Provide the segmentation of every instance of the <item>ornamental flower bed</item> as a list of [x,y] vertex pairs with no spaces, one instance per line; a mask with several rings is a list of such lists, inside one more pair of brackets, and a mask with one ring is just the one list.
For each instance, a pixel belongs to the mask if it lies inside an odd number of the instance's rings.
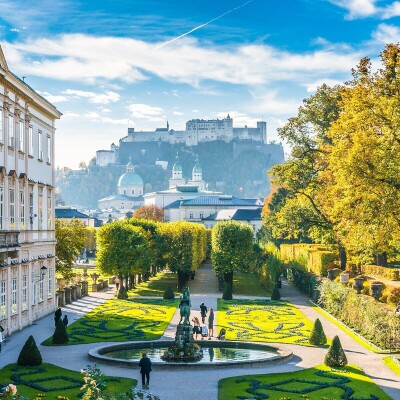
[[343,369],[332,370],[328,367],[322,365],[314,368],[304,370],[290,373],[278,374],[255,375],[229,378],[219,381],[219,400],[232,400],[236,399],[245,400],[260,400],[264,399],[275,400],[285,399],[296,400],[301,400],[305,399],[314,400],[332,399],[355,400],[392,400],[385,393],[366,376],[361,369],[355,366],[348,366]]
[[218,328],[226,328],[226,340],[233,340],[285,343],[291,343],[310,346],[309,337],[313,327],[312,322],[305,317],[302,313],[289,302],[285,301],[253,300],[239,300],[225,301],[218,299]]
[[[124,300],[112,299],[99,306],[83,317],[76,321],[67,328],[69,339],[68,345],[90,343],[117,341],[154,340],[160,338],[164,332],[176,309],[177,303],[175,300],[170,301],[153,299],[146,299],[130,301]],[[42,344],[47,345],[53,345],[50,337]]]

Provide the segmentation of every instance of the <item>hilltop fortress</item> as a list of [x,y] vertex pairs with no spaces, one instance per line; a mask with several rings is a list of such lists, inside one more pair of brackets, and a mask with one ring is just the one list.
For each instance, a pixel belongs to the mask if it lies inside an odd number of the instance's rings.
[[233,120],[228,113],[227,118],[221,119],[206,120],[200,119],[192,119],[186,123],[186,129],[181,131],[170,129],[168,122],[166,128],[158,128],[154,131],[137,131],[133,128],[128,128],[128,135],[120,139],[118,146],[113,143],[110,150],[98,150],[96,153],[96,164],[99,166],[106,166],[109,164],[118,164],[126,162],[123,150],[120,157],[120,149],[132,147],[129,143],[164,143],[182,145],[186,147],[196,146],[201,143],[217,141],[222,141],[228,143],[233,142],[244,142],[262,145],[267,145],[267,123],[263,121],[257,122],[257,127],[253,128],[246,127],[238,128],[233,128]]

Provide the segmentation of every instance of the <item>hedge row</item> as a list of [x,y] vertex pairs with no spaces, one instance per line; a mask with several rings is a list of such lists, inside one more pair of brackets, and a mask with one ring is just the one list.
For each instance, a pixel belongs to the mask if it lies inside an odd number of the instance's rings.
[[400,319],[393,312],[389,312],[377,303],[363,296],[359,296],[354,290],[341,284],[324,279],[319,286],[320,296],[319,303],[324,309],[369,340],[379,347],[388,350],[400,350]]
[[360,267],[361,271],[362,274],[376,278],[386,279],[394,281],[400,280],[400,269],[396,268],[391,268],[373,265],[366,265]]
[[315,244],[283,244],[280,246],[281,256],[282,260],[288,262],[294,261],[302,266],[306,270],[318,276],[326,276],[328,267],[334,267],[334,261],[338,260],[338,252],[332,250],[327,246]]

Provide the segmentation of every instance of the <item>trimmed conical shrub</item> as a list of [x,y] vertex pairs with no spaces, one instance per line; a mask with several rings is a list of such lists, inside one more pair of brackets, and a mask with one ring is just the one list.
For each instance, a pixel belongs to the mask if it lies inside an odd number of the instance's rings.
[[27,339],[27,340],[22,348],[17,361],[17,364],[21,366],[36,366],[42,364],[42,358],[40,352],[32,335]]
[[271,295],[271,300],[280,300],[281,298],[280,292],[279,291],[278,286],[279,285],[275,284]]
[[323,329],[323,327],[319,319],[317,318],[314,323],[313,329],[310,335],[309,339],[309,343],[313,345],[319,346],[320,345],[325,345],[327,341],[327,339]]
[[330,347],[329,348],[328,352],[325,357],[325,365],[335,368],[336,367],[344,367],[347,363],[347,358],[342,347],[340,340],[338,336],[335,336]]
[[52,342],[54,344],[64,344],[68,343],[69,340],[67,331],[64,323],[61,319],[57,321],[57,323],[54,334],[53,333]]
[[120,286],[117,297],[118,299],[122,299],[124,300],[128,299],[128,296],[126,288],[124,286]]
[[222,298],[225,300],[232,300],[233,296],[232,295],[232,286],[230,284],[226,284],[225,287]]
[[174,299],[174,293],[171,287],[169,286],[167,286],[165,290],[163,295],[163,299],[167,300]]

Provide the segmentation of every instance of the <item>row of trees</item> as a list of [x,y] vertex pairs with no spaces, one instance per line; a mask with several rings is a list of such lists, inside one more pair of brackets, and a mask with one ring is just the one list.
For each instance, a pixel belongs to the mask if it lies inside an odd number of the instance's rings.
[[118,275],[121,283],[120,290],[120,297],[125,297],[125,289],[134,286],[136,276],[146,279],[157,271],[168,267],[171,271],[177,273],[178,279],[178,284],[180,288],[187,282],[192,272],[196,270],[206,258],[207,240],[206,228],[202,225],[186,222],[163,223],[132,218],[126,220],[109,223],[98,229],[97,236],[98,251],[97,256],[97,266],[104,274]]
[[388,258],[400,251],[400,160],[398,156],[400,149],[400,45],[389,44],[381,54],[382,68],[374,72],[368,58],[363,58],[352,73],[353,78],[350,82],[332,87],[323,84],[314,95],[304,101],[296,116],[292,118],[279,131],[279,136],[292,147],[290,160],[272,169],[271,175],[274,191],[265,203],[263,214],[266,237],[277,242],[294,241],[338,244],[341,256],[341,267],[345,267],[348,253],[358,262],[369,263],[374,261],[379,265],[387,265]]

